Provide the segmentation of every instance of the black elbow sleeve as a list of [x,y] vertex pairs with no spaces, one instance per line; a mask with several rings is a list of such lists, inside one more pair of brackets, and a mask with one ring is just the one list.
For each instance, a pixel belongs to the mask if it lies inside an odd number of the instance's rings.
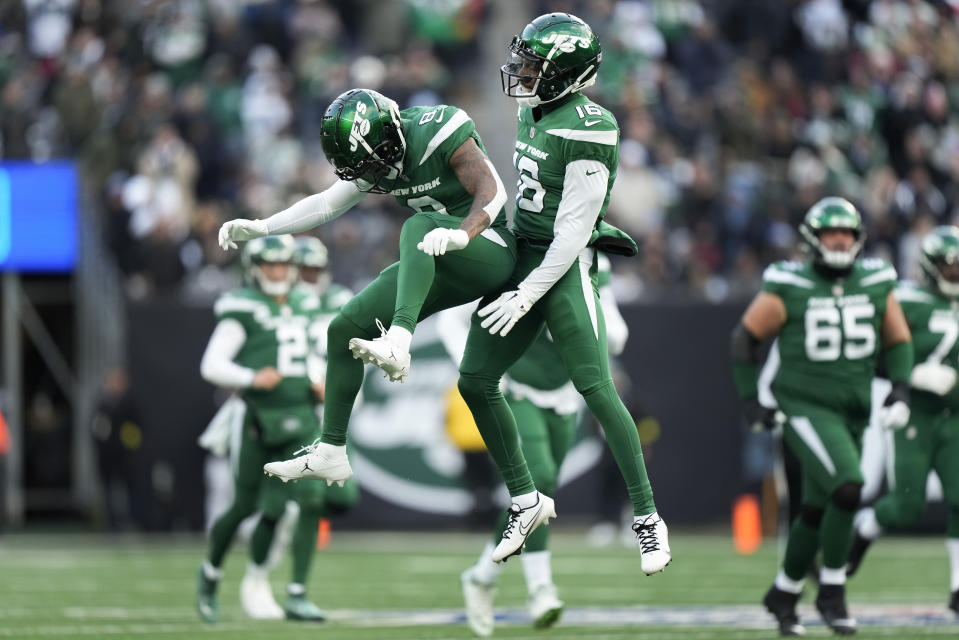
[[757,338],[740,322],[734,329],[731,336],[730,348],[733,362],[746,363],[758,363],[760,360],[760,353],[761,341]]

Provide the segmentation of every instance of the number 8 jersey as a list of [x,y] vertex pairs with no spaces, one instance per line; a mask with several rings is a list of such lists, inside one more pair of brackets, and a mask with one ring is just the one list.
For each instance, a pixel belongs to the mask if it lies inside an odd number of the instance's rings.
[[[403,162],[402,176],[396,186],[391,192],[399,203],[417,212],[436,212],[458,218],[465,218],[469,213],[474,197],[462,186],[450,164],[450,158],[463,143],[472,138],[485,155],[485,148],[472,120],[465,111],[451,105],[439,105],[428,107],[411,107],[400,112],[403,134],[406,141],[406,151]],[[505,229],[507,224],[506,215],[497,215],[491,226],[498,229]]]
[[848,276],[830,279],[819,274],[812,264],[801,262],[778,262],[768,266],[763,275],[763,290],[778,296],[784,302],[787,318],[777,338],[781,362],[772,387],[774,393],[809,399],[840,409],[869,409],[871,382],[875,375],[878,355],[881,349],[881,326],[889,293],[896,287],[897,273],[890,264],[880,259],[869,258],[856,261]]

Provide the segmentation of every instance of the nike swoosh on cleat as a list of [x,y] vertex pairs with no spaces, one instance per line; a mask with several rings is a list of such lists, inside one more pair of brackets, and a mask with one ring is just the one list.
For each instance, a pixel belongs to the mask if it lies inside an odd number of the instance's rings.
[[530,525],[524,530],[522,523],[518,523],[518,529],[521,535],[525,537],[528,536],[530,531],[531,531],[532,523],[535,522],[536,518],[540,512],[543,508],[542,501],[534,516],[530,521]]

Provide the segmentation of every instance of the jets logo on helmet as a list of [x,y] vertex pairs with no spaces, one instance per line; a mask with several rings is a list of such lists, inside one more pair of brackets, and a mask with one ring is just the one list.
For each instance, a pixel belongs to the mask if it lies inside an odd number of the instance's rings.
[[[269,296],[283,296],[287,294],[296,278],[296,270],[292,265],[295,245],[292,236],[288,235],[268,236],[254,239],[248,242],[244,248],[242,259],[245,275],[250,284],[258,288]],[[261,266],[268,263],[274,263],[290,265],[286,272],[285,278],[281,280],[271,280],[263,271]]]
[[[844,198],[836,197],[827,197],[814,204],[809,210],[800,226],[800,231],[806,250],[811,254],[814,263],[839,271],[849,270],[864,247],[865,235],[860,214],[853,204]],[[849,230],[854,235],[854,242],[848,250],[831,250],[822,243],[819,236],[824,230],[841,229]]]
[[587,24],[578,17],[564,13],[552,13],[538,17],[525,27],[521,35],[515,35],[509,47],[510,55],[506,63],[501,68],[501,78],[504,94],[518,98],[524,106],[534,106],[549,103],[586,88],[595,83],[597,71],[602,58],[601,47],[598,39]]
[[937,290],[946,297],[955,298],[959,297],[959,228],[952,226],[941,226],[935,228],[924,237],[921,244],[921,251],[919,261],[925,284],[931,288]]
[[406,149],[406,142],[403,134],[399,109],[396,103],[375,91],[364,89],[353,89],[338,96],[326,110],[321,126],[320,137],[321,145],[338,178],[348,181],[355,181],[361,190],[379,193],[387,193],[391,191],[402,174],[402,164]]

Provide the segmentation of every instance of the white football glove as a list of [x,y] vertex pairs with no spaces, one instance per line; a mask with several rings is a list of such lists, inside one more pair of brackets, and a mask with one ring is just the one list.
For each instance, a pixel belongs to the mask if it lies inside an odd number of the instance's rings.
[[955,387],[957,380],[957,370],[944,364],[929,362],[922,362],[913,368],[910,381],[912,387],[942,396],[946,395]]
[[256,220],[236,219],[225,222],[221,227],[218,236],[218,243],[223,250],[236,249],[237,247],[236,241],[246,241],[268,235],[269,233],[265,220]]
[[880,409],[878,417],[880,424],[883,428],[892,430],[904,428],[909,422],[910,417],[909,398],[909,386],[904,382],[898,382],[893,384],[892,389],[885,399],[884,404]]
[[491,334],[496,335],[506,336],[517,322],[521,318],[529,311],[534,303],[519,289],[501,294],[495,301],[478,310],[478,316],[485,318],[481,323],[481,327],[488,329]]
[[421,250],[425,253],[432,256],[444,255],[447,250],[453,251],[462,249],[466,247],[469,241],[468,233],[464,230],[460,229],[456,229],[436,228],[427,233],[417,245],[417,249]]

